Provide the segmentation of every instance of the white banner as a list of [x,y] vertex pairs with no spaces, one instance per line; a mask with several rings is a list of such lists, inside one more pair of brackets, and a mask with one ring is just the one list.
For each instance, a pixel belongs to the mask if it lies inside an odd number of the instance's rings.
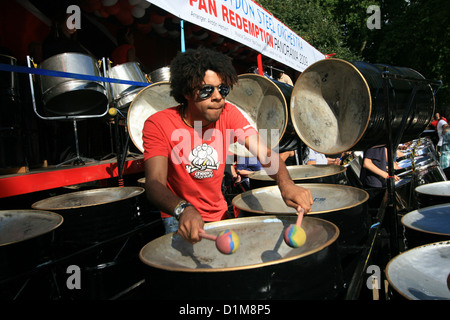
[[270,13],[251,0],[146,0],[156,5],[182,19],[227,37],[247,46],[273,59],[301,72],[316,61],[324,59],[324,55],[283,24]]

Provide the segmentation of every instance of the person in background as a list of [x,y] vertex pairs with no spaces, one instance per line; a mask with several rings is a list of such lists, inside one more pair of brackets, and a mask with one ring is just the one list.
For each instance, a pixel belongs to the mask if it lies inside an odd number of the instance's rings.
[[[386,187],[386,182],[389,177],[388,170],[388,155],[386,146],[376,146],[365,150],[360,175],[360,179],[363,186],[369,194],[371,199],[370,203],[374,206],[377,206],[380,202],[383,195],[383,191]],[[394,169],[401,169],[395,161],[394,163]],[[401,180],[398,176],[394,175],[395,182]]]
[[201,240],[199,233],[203,228],[205,221],[219,221],[228,217],[228,206],[221,190],[227,153],[230,143],[237,141],[245,146],[256,157],[270,176],[276,181],[284,202],[298,211],[303,209],[306,214],[310,212],[313,201],[311,190],[295,185],[279,155],[271,150],[248,121],[236,107],[226,102],[225,98],[237,80],[237,75],[230,58],[218,52],[204,48],[198,48],[179,53],[171,63],[171,73],[170,80],[171,94],[179,105],[155,113],[145,121],[143,132],[144,155],[147,199],[160,210],[166,232],[175,232],[191,244]]
[[114,65],[119,65],[128,62],[136,62],[136,50],[134,44],[134,35],[131,29],[127,27],[127,28],[120,29],[117,35],[118,42],[118,46],[115,48],[111,54],[111,58]]
[[62,53],[69,52],[86,54],[90,55],[90,53],[78,40],[78,33],[77,28],[69,29],[67,25],[67,19],[71,16],[61,11],[55,17],[50,35],[45,39],[42,45],[42,59],[44,60],[55,55]]
[[237,159],[236,164],[231,167],[232,176],[235,184],[244,184],[247,191],[250,186],[248,176],[252,173],[258,171],[263,170],[263,168],[256,157],[242,157],[238,156]]
[[294,85],[291,79],[286,73],[282,72],[280,74],[280,78],[279,76],[278,81],[285,83],[286,83],[292,86]]
[[441,151],[441,155],[439,161],[441,167],[444,171],[448,179],[450,176],[449,172],[450,170],[450,126],[447,124],[443,126],[443,137]]
[[304,158],[304,164],[307,165],[340,165],[342,159],[338,158],[330,158],[325,156],[327,155],[318,152],[308,147],[306,150],[306,154]]
[[[440,118],[437,124],[436,128],[438,136],[438,142],[436,148],[439,155],[442,144],[443,140],[443,127],[448,125],[446,120],[443,120],[446,118],[441,117]],[[437,115],[439,115],[438,113]]]

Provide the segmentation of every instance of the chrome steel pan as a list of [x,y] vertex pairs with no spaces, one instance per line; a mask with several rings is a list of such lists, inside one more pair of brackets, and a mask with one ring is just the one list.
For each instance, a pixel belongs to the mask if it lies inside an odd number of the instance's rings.
[[[148,83],[148,81],[140,67],[139,63],[135,62],[128,62],[115,66],[108,71],[108,77],[115,79],[126,80],[144,83]],[[116,108],[121,109],[129,107],[129,106],[140,90],[142,90],[144,86],[138,86],[126,84],[111,83],[112,99],[113,104]]]
[[[107,110],[107,105],[108,101],[104,84],[99,81],[70,78],[65,78],[41,75],[40,79],[43,103],[46,110],[54,114],[71,116],[89,113],[92,114],[101,114]],[[51,70],[91,76],[101,76],[97,60],[87,55],[78,53],[61,53],[44,60],[41,64],[39,68]]]

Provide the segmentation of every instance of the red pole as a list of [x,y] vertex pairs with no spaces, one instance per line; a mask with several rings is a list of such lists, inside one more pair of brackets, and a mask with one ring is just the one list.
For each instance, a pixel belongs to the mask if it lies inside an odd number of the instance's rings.
[[262,56],[261,54],[258,54],[257,59],[258,69],[259,75],[263,75],[263,71]]

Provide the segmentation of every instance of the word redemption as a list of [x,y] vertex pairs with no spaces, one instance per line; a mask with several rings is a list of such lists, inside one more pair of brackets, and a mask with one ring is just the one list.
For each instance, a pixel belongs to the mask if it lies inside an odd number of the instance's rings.
[[[254,2],[249,0],[184,0],[188,3],[185,8],[181,10],[180,16],[185,18],[198,25],[233,39],[279,61],[291,66],[295,69],[302,71],[313,62],[324,58],[325,56],[312,47],[299,36],[278,20],[274,16]],[[181,7],[183,7],[181,0],[179,0]]]

